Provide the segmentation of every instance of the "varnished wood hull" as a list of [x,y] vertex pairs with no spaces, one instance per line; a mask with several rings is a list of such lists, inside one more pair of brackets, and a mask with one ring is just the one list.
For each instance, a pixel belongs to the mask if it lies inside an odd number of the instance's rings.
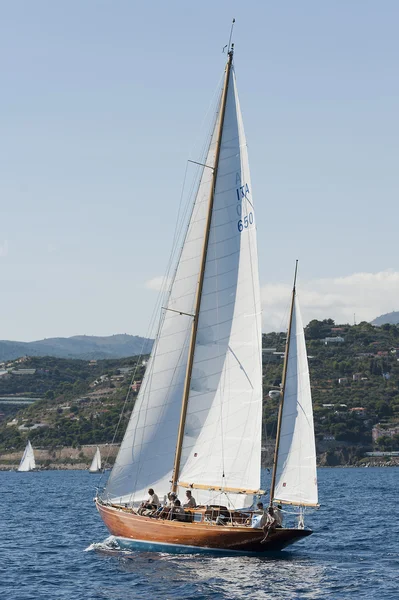
[[287,546],[311,534],[311,530],[281,528],[270,532],[266,539],[263,530],[240,526],[234,527],[202,523],[187,523],[157,519],[137,515],[122,509],[97,503],[97,508],[105,524],[112,535],[125,540],[125,545],[141,549],[178,552],[225,551],[230,552],[261,553],[281,550]]

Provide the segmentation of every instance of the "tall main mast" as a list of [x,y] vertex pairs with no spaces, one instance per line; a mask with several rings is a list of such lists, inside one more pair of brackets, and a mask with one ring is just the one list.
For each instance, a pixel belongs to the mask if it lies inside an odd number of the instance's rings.
[[231,72],[233,56],[233,51],[234,45],[229,49],[220,107],[220,117],[218,133],[216,143],[216,148],[211,187],[208,205],[207,218],[206,222],[198,282],[195,300],[194,316],[191,330],[187,366],[182,399],[182,405],[178,433],[175,458],[172,479],[172,491],[176,492],[179,473],[184,433],[192,373],[194,360],[194,356],[198,327],[199,316],[205,272],[206,261],[212,216],[215,192],[223,130],[227,99],[227,95]]
[[282,382],[282,394],[279,407],[277,427],[275,449],[274,456],[272,477],[270,491],[270,505],[272,505],[274,496],[276,479],[277,465],[278,455],[280,440],[282,415],[284,403],[286,383],[287,374],[288,356],[291,336],[293,312],[296,292],[296,280],[297,276],[298,260],[296,260],[294,279],[292,294],[288,331],[286,343],[286,348],[284,362]]

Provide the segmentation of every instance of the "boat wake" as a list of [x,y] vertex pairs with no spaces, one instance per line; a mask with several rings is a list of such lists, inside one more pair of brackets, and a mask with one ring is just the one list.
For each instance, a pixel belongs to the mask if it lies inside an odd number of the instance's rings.
[[100,542],[94,542],[87,547],[84,551],[87,552],[94,551],[102,553],[113,554],[121,552],[122,553],[126,552],[119,545],[117,539],[113,536],[108,536],[104,541]]

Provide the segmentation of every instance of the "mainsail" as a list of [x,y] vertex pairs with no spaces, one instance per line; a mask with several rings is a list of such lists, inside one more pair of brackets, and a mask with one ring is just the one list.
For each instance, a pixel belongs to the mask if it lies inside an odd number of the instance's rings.
[[99,447],[97,445],[96,451],[91,464],[89,468],[89,472],[96,473],[101,471],[101,456]]
[[33,449],[29,440],[23,454],[18,470],[20,472],[25,472],[30,471],[36,468],[35,460],[34,455]]
[[315,442],[312,403],[309,373],[304,330],[294,285],[290,327],[288,335],[288,342],[286,362],[286,370],[281,419],[281,427],[278,442],[278,448],[276,470],[276,484],[272,500],[288,504],[307,506],[318,506],[318,498]]
[[[233,69],[229,69],[232,52],[226,73],[224,89],[191,217],[167,303],[141,388],[116,461],[105,490],[104,497],[115,502],[140,502],[147,494],[147,488],[152,487],[161,498],[170,491],[172,476],[180,487],[192,484],[198,502],[209,503],[213,500],[234,506],[244,506],[252,503],[252,495],[243,493],[258,490],[260,485],[261,426],[262,408],[261,313],[257,258],[255,219],[246,143]],[[173,473],[179,426],[182,422],[184,430],[178,472]],[[187,380],[189,388],[185,418],[181,421],[183,399]],[[188,367],[189,349],[194,348],[192,368]],[[198,305],[197,327],[193,335],[194,313]],[[210,488],[220,489],[213,493]]]

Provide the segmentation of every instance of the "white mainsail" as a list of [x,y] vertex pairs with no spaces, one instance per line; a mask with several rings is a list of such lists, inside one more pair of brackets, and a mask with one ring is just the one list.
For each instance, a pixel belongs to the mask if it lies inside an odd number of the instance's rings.
[[276,485],[273,498],[275,502],[307,506],[318,506],[318,497],[315,442],[312,403],[308,364],[304,332],[298,301],[294,290],[294,297],[287,361],[283,408],[281,418],[281,426],[276,469]]
[[[142,385],[115,464],[105,490],[104,497],[115,502],[139,502],[147,496],[147,488],[152,487],[161,498],[170,491],[187,366],[189,345],[199,277],[211,188],[214,183],[215,190],[196,340],[179,476],[180,481],[212,487],[258,490],[260,483],[261,422],[262,403],[261,316],[254,213],[246,144],[233,72],[228,83],[218,165],[215,165],[221,113],[219,108],[205,164],[217,167],[216,182],[211,168],[204,168],[187,232],[165,310]],[[229,494],[229,500],[223,495],[223,502],[238,506],[251,504],[252,496]],[[195,490],[197,501],[208,503],[215,499],[215,494],[206,490]]]
[[[182,454],[180,481],[211,487],[258,490],[260,486],[261,422],[262,416],[261,312],[255,220],[246,142],[239,105],[234,74],[232,73],[227,92],[226,107],[205,271]],[[238,507],[252,504],[252,495],[221,494],[216,497],[218,502]],[[195,489],[196,500],[204,504],[211,500],[208,490]]]
[[101,455],[99,447],[97,445],[96,451],[91,464],[89,468],[89,471],[93,473],[101,472]]
[[32,446],[29,440],[26,446],[18,468],[18,472],[25,472],[30,471],[36,468],[34,453]]

